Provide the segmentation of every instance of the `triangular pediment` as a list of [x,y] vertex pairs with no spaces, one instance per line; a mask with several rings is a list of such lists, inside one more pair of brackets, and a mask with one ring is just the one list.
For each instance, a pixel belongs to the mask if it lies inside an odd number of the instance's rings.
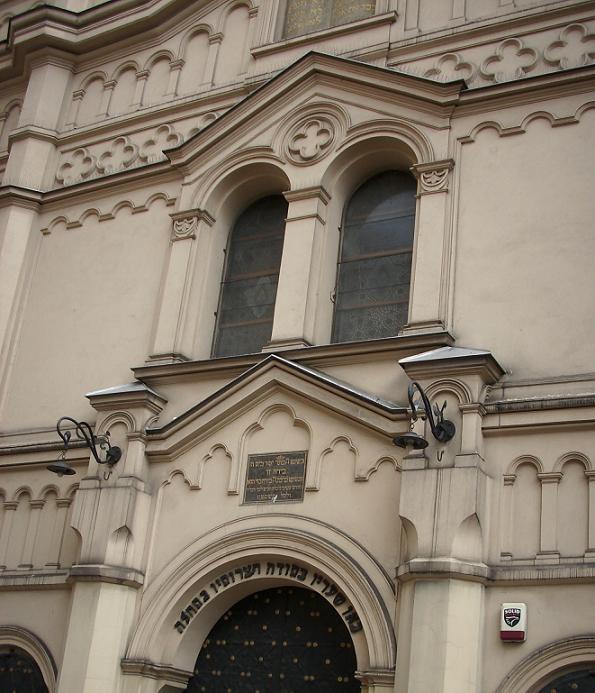
[[403,406],[384,400],[317,370],[292,362],[275,355],[271,355],[175,418],[161,426],[147,429],[149,443],[147,453],[149,457],[173,459],[248,412],[256,412],[282,398],[284,402],[299,404],[345,420],[349,425],[364,429],[386,440],[405,427],[408,421],[407,409]]
[[414,120],[436,127],[444,124],[465,85],[462,81],[443,83],[362,62],[315,52],[310,52],[272,78],[182,145],[165,152],[174,165],[193,171],[208,159],[210,165],[215,160],[250,149],[257,153],[264,151],[283,159],[281,140],[291,126],[284,131],[283,124],[302,112],[316,114],[316,104],[323,106],[334,105],[345,114],[344,136],[348,137],[351,129],[360,123],[395,118],[407,121],[408,114],[415,114]]

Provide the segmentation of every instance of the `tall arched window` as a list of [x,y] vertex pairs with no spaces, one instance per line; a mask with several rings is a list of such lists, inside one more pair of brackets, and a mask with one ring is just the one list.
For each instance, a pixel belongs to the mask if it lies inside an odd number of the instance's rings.
[[354,193],[347,205],[344,215],[336,292],[335,309],[332,342],[352,341],[395,336],[407,321],[415,218],[416,182],[409,174],[397,171],[388,171],[372,177]]
[[287,203],[282,195],[274,195],[262,199],[254,203],[241,214],[231,232],[226,252],[226,264],[221,288],[213,352],[213,356],[218,357],[258,352],[270,340],[277,287],[282,254]]

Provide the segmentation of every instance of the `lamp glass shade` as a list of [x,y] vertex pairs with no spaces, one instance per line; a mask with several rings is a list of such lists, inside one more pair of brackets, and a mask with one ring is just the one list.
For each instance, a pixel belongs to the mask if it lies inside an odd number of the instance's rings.
[[55,462],[47,466],[47,469],[61,477],[61,476],[66,475],[74,475],[76,472],[64,459],[60,459]]
[[417,450],[426,448],[429,444],[427,440],[423,437],[414,432],[410,431],[409,432],[396,436],[393,440],[394,444],[399,447],[406,448],[410,447]]

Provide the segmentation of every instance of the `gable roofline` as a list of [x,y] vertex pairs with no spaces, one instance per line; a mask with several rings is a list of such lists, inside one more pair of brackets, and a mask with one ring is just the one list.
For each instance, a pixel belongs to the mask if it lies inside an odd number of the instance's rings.
[[389,68],[370,64],[350,58],[346,58],[311,50],[289,65],[235,104],[218,118],[186,141],[164,152],[174,166],[183,166],[224,137],[229,130],[234,130],[252,117],[256,109],[261,110],[294,89],[302,88],[305,80],[316,75],[333,80],[349,80],[364,87],[383,90],[422,102],[431,107],[450,111],[458,102],[460,93],[467,88],[464,80],[441,82]]
[[257,376],[274,367],[278,367],[283,370],[326,389],[347,400],[354,401],[368,409],[375,411],[391,419],[400,419],[408,416],[406,407],[383,399],[318,370],[290,361],[272,353],[262,361],[253,366],[231,381],[169,422],[160,427],[146,429],[147,435],[155,437],[166,436],[175,430],[181,428],[189,421],[195,419],[234,392],[239,390]]

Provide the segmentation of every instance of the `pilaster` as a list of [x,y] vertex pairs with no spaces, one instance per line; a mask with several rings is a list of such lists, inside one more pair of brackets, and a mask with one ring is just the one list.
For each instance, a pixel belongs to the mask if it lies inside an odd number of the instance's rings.
[[439,298],[444,294],[443,285],[446,280],[444,259],[447,248],[447,225],[449,198],[449,177],[454,164],[452,158],[413,166],[411,170],[418,181],[418,202],[416,215],[415,243],[409,316],[408,323],[403,329],[403,334],[443,330],[445,318]]
[[79,563],[71,567],[70,580],[74,583],[70,620],[58,688],[59,693],[74,691],[89,693],[120,690],[120,661],[124,655],[135,613],[138,589],[144,583],[143,552],[149,525],[150,491],[144,452],[146,427],[161,411],[166,401],[162,397],[141,383],[132,384],[94,392],[87,395],[97,414],[96,432],[103,433],[110,432],[110,441],[123,449],[123,455],[108,479],[104,478],[95,461],[91,459],[87,476],[82,479],[75,496],[71,523],[82,538]]
[[314,343],[314,328],[316,312],[316,303],[321,269],[321,251],[325,227],[326,209],[330,197],[324,188],[316,186],[284,193],[289,205],[286,223],[282,258],[275,307],[273,329],[270,343],[264,350],[277,350],[281,348],[293,348]]
[[191,353],[184,353],[185,349],[183,345],[185,316],[187,312],[188,299],[198,240],[201,235],[208,232],[215,220],[204,210],[193,209],[172,213],[172,227],[170,239],[170,249],[166,262],[159,309],[155,322],[153,340],[149,360],[151,362],[159,361],[166,362],[186,360]]

